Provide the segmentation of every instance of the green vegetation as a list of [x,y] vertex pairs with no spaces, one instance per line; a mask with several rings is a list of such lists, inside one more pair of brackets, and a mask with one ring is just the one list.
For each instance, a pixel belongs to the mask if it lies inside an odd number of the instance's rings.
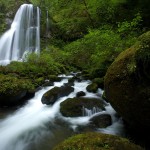
[[[35,88],[43,84],[45,79],[49,79],[51,74],[55,76],[62,73],[66,73],[72,71],[83,71],[83,76],[87,79],[101,78],[103,79],[107,70],[110,65],[118,55],[121,52],[132,45],[136,41],[138,36],[142,33],[149,30],[150,25],[148,20],[150,20],[149,8],[150,4],[149,0],[139,0],[135,1],[127,0],[78,0],[50,0],[6,0],[8,1],[1,0],[0,5],[1,10],[0,17],[0,35],[7,29],[8,24],[4,19],[13,19],[16,12],[20,5],[24,3],[31,3],[41,8],[41,52],[40,56],[33,54],[29,54],[24,62],[13,62],[8,66],[0,68],[0,73],[4,75],[13,76],[23,80],[26,79],[30,81],[34,88]],[[49,17],[49,32],[46,28],[46,22],[47,12]],[[128,67],[131,72],[135,69],[133,64]]]
[[[32,3],[36,6],[39,6],[41,10],[41,55],[32,54],[28,54],[23,62],[12,62],[6,66],[0,66],[0,92],[1,100],[7,99],[3,95],[9,96],[10,99],[11,95],[14,96],[12,100],[22,97],[22,92],[21,96],[15,95],[21,92],[35,91],[35,89],[44,84],[46,79],[50,79],[50,81],[58,81],[57,74],[67,73],[71,71],[82,71],[83,75],[86,79],[91,79],[96,87],[103,87],[103,80],[107,70],[114,60],[117,62],[117,69],[112,68],[113,77],[111,73],[109,75],[108,80],[116,77],[112,90],[103,94],[103,98],[115,100],[111,103],[117,103],[115,107],[125,119],[141,128],[149,125],[149,103],[150,91],[149,86],[150,80],[150,72],[149,68],[150,62],[149,46],[150,32],[148,32],[143,36],[138,39],[137,37],[143,33],[150,30],[150,0],[66,0],[0,0],[0,36],[10,25],[6,20],[13,20],[15,14],[20,5],[24,3]],[[141,148],[132,144],[127,140],[115,136],[105,135],[101,135],[97,133],[86,133],[88,134],[78,135],[69,139],[54,149],[75,150],[89,150],[93,149],[112,150],[125,150],[129,149],[141,150]],[[83,104],[88,108],[92,105],[90,100],[79,98],[74,98],[74,100],[68,99],[61,103],[61,111],[64,116],[81,116]],[[46,29],[46,21],[47,11],[49,18],[49,30]],[[138,44],[122,53],[120,53],[132,45],[137,41]],[[98,104],[96,100],[95,105],[103,108],[103,104]],[[129,117],[123,115],[122,111],[126,111],[126,113]],[[111,86],[112,82],[110,82],[107,86]],[[131,105],[131,100],[133,99],[133,105]],[[120,76],[115,76],[120,72]],[[147,100],[148,101],[144,101],[143,97]],[[119,54],[119,58],[115,59]],[[126,99],[122,103],[122,99]],[[135,54],[135,49],[138,52]],[[132,95],[136,92],[135,96]],[[123,79],[121,83],[121,78]]]
[[75,41],[68,44],[64,47],[64,50],[68,52],[69,57],[68,58],[68,64],[69,64],[76,67],[81,69],[82,70],[87,70],[88,73],[90,78],[100,77],[104,76],[108,67],[114,60],[119,53],[124,49],[132,45],[136,38],[129,36],[123,39],[114,31],[107,27],[107,29],[103,29],[99,30],[98,29],[94,30],[90,30],[88,34],[84,36],[84,38]]
[[[3,94],[12,95],[10,94],[15,93],[16,90],[17,92],[23,90],[33,90],[34,87],[33,86],[29,80],[27,79],[19,79],[16,77],[9,75],[4,75],[0,74],[0,88],[1,86],[0,91],[0,93]],[[15,88],[15,92],[14,90]]]

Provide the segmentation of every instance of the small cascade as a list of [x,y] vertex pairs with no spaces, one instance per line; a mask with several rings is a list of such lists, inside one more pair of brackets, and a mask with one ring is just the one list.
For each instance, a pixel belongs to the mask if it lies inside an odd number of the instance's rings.
[[49,29],[50,24],[49,20],[48,9],[46,12],[46,37],[49,38],[50,38],[50,34]]
[[101,109],[97,107],[93,107],[92,109],[88,109],[83,106],[82,111],[82,115],[85,116],[92,116],[92,115],[102,111]]
[[39,53],[40,49],[40,11],[38,7],[35,7],[31,4],[24,4],[22,5],[21,5],[15,16],[10,29],[4,33],[0,39],[0,63],[1,65],[5,65],[9,63],[10,61],[14,60],[19,61],[17,60],[22,60],[25,54],[31,52]]

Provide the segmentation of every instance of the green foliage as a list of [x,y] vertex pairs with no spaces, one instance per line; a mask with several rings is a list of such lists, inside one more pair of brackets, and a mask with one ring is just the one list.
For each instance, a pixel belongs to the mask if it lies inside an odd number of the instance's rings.
[[138,13],[134,16],[136,17],[131,21],[127,21],[121,22],[118,23],[118,32],[122,34],[127,34],[128,32],[128,34],[135,31],[139,31],[140,28],[139,28],[142,21],[142,17],[141,17],[140,13]]
[[59,33],[58,33],[63,39],[67,41],[69,40],[76,39],[81,37],[87,32],[87,28],[90,24],[90,21],[87,12],[85,11],[85,7],[82,1],[78,1],[74,0],[72,1],[61,1],[57,2],[53,1],[52,3],[52,7],[50,10],[50,14],[53,14],[53,21],[54,19],[56,23],[59,28]]
[[48,47],[47,50],[43,50],[40,55],[33,53],[27,55],[26,58],[25,62],[21,62],[13,61],[8,65],[4,67],[5,66],[1,66],[0,69],[0,73],[5,74],[11,74],[20,78],[24,78],[31,79],[32,83],[37,87],[37,86],[42,84],[44,80],[48,78],[51,75],[57,75],[63,73],[65,73],[67,68],[66,65],[66,58],[67,53],[63,53],[65,52],[59,50],[59,49],[52,46],[50,47]]
[[[41,27],[42,47],[42,51],[40,56],[34,54],[30,54],[27,58],[27,62],[21,63],[17,62],[13,62],[4,69],[0,68],[0,72],[7,74],[8,73],[15,73],[21,77],[32,78],[33,81],[43,76],[45,77],[51,74],[57,74],[65,72],[67,70],[74,70],[75,67],[80,70],[87,70],[88,77],[92,78],[97,77],[103,77],[108,67],[119,53],[133,44],[136,38],[134,38],[136,32],[141,33],[141,29],[143,24],[142,20],[146,18],[143,12],[147,12],[148,8],[149,0],[144,0],[143,5],[141,0],[136,1],[126,0],[81,0],[67,0],[69,1],[61,0],[17,0],[19,1],[12,0],[4,1],[6,0],[1,0],[0,5],[1,10],[0,17],[1,24],[0,25],[0,32],[4,31],[6,27],[5,21],[6,15],[11,14],[9,18],[13,17],[16,11],[22,3],[26,3],[30,2],[37,6],[39,6],[41,10]],[[50,27],[51,39],[47,38],[45,29],[46,25],[46,19],[47,11],[49,17],[50,23]],[[135,6],[130,4],[134,4],[135,1]],[[64,50],[60,50],[60,48]]]
[[[14,61],[9,64],[9,65],[0,67],[0,73],[3,75],[7,75],[12,76],[12,80],[13,78],[17,78],[24,81],[26,79],[27,81],[29,80],[30,82],[35,88],[43,84],[45,79],[51,78],[55,77],[54,81],[56,79],[56,76],[50,76],[53,75],[57,75],[61,73],[65,73],[66,70],[63,63],[64,63],[64,59],[63,54],[59,53],[56,49],[52,49],[52,51],[51,52],[44,50],[46,51],[42,51],[40,56],[35,54],[29,54],[26,59],[26,62],[20,62]],[[5,82],[3,83],[7,85],[7,83]],[[14,82],[11,83],[14,84]],[[25,83],[29,84],[28,83],[28,82]],[[23,83],[22,86],[24,85]],[[19,82],[18,80],[17,82]]]
[[61,55],[57,54],[60,52],[54,50],[54,48],[52,51],[44,50],[41,52],[40,56],[39,56],[35,54],[30,54],[27,59],[27,64],[30,69],[30,65],[32,67],[31,71],[33,70],[34,73],[38,73],[42,72],[41,73],[46,75],[51,74],[58,74],[64,71],[64,67],[63,64],[61,64],[63,61],[63,56],[61,59]]
[[132,45],[135,40],[136,39],[130,36],[123,39],[125,40],[122,40],[121,36],[117,33],[109,28],[106,29],[93,30],[89,30],[89,34],[88,34],[81,39],[71,43],[65,46],[64,48],[69,54],[68,60],[67,58],[69,64],[77,67],[81,69],[82,70],[88,70],[89,73],[90,71],[91,76],[96,77],[102,77],[104,76],[108,66],[110,65],[119,53],[127,48]]

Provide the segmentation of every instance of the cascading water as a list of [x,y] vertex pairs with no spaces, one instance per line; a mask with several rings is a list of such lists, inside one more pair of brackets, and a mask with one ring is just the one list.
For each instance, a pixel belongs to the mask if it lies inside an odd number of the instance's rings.
[[[101,111],[97,113],[90,116],[72,117],[63,117],[60,113],[59,108],[60,110],[60,103],[66,99],[75,97],[77,92],[82,91],[86,93],[86,97],[91,97],[98,98],[97,94],[102,94],[103,93],[96,93],[96,94],[87,92],[86,88],[90,81],[75,82],[74,86],[74,91],[67,96],[62,97],[58,99],[58,100],[55,104],[51,106],[43,105],[41,102],[42,95],[46,92],[51,89],[55,86],[59,87],[68,82],[68,78],[71,76],[66,77],[62,76],[65,77],[61,82],[55,82],[53,86],[46,87],[36,93],[34,98],[30,99],[27,104],[10,115],[5,117],[6,118],[0,116],[0,150],[42,150],[40,149],[48,150],[52,149],[52,147],[60,141],[67,137],[71,135],[73,131],[76,131],[76,127],[81,126],[86,126],[89,122],[90,119],[93,115],[107,113],[111,115],[112,117],[113,124],[104,129],[99,129],[100,132],[115,134],[121,133],[121,131],[118,131],[118,127],[123,130],[122,123],[114,116],[115,112],[111,106],[107,103],[106,111]],[[103,91],[98,91],[101,92]]]
[[92,109],[88,109],[84,107],[82,108],[82,112],[83,114],[81,115],[86,116],[92,116],[93,114],[103,111],[101,109],[97,107],[93,107]]
[[40,11],[38,7],[35,7],[31,4],[23,4],[21,6],[17,12],[13,21],[10,29],[4,33],[0,39],[0,64],[3,65],[8,64],[10,61],[15,60],[22,60],[25,54],[29,52],[32,52],[39,53],[40,49]]
[[46,37],[49,38],[50,36],[49,30],[50,32],[49,27],[49,18],[48,11],[46,11]]

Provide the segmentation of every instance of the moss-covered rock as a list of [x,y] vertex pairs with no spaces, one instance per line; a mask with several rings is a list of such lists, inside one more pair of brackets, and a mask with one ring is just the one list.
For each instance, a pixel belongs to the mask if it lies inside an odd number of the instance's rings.
[[139,131],[145,129],[149,129],[150,125],[150,99],[149,101],[150,95],[150,68],[149,70],[150,62],[150,32],[148,32],[139,37],[138,41],[135,45],[121,53],[112,64],[107,71],[104,82],[105,84],[105,93],[106,97],[114,108],[123,118],[129,125],[135,129],[137,128]]
[[104,87],[104,78],[94,78],[92,81],[92,82],[97,84],[99,88],[103,89]]
[[70,93],[74,91],[74,88],[70,86],[62,86],[60,87],[55,87],[48,91],[43,95],[41,100],[43,104],[47,104],[48,105],[53,104],[61,97],[69,95]]
[[93,107],[96,107],[103,110],[105,109],[104,106],[105,105],[104,102],[99,99],[94,98],[90,98],[81,97],[77,98],[69,98],[66,100],[62,102],[61,101],[60,108],[60,112],[61,112],[63,116],[70,117],[75,117],[82,116],[83,114],[83,107],[89,109],[93,109]]
[[58,145],[52,150],[145,150],[139,146],[132,143],[128,140],[127,139],[112,135],[105,134],[99,133],[89,132],[89,133],[74,135],[76,136],[71,137]]
[[89,93],[90,92],[96,93],[98,89],[98,87],[97,83],[92,83],[90,84],[86,87],[86,89]]
[[20,102],[22,98],[26,95],[27,91],[32,90],[33,90],[34,87],[33,86],[31,82],[29,81],[31,80],[21,79],[16,78],[18,77],[7,75],[0,75],[0,104],[1,106],[6,105],[8,106],[16,104]]

